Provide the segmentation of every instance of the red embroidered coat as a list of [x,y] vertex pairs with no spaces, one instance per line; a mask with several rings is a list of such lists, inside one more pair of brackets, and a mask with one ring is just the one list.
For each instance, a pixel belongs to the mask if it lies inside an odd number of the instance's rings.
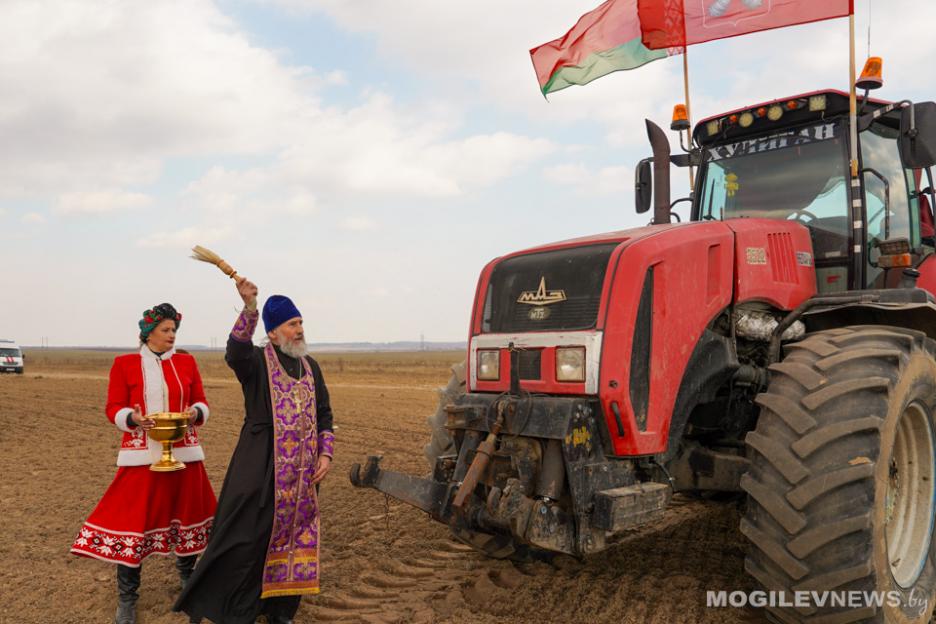
[[[132,414],[134,405],[139,405],[144,415],[164,411],[181,412],[187,407],[197,407],[199,416],[195,426],[191,426],[183,439],[174,444],[173,454],[180,462],[204,461],[204,454],[198,439],[197,428],[208,420],[209,411],[199,371],[194,357],[188,354],[177,353],[174,349],[158,356],[143,345],[139,353],[117,356],[111,369],[106,410],[107,417],[124,433],[117,460],[117,466],[131,466],[146,465],[159,460],[162,445],[149,439],[141,427],[133,425],[129,418]],[[161,377],[162,384],[146,382]]]

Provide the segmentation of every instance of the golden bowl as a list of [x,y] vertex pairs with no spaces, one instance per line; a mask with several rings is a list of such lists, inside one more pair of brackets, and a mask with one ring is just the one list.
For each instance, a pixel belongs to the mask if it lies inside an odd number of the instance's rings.
[[183,439],[189,425],[189,417],[188,413],[168,412],[161,412],[148,415],[156,422],[154,427],[147,431],[150,438],[161,443],[163,448],[161,459],[150,466],[150,470],[161,472],[167,472],[185,469],[185,464],[174,457],[172,453],[173,444]]

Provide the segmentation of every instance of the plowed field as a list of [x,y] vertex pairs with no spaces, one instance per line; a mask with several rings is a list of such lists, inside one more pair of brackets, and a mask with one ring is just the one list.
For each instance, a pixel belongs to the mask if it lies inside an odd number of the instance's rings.
[[[332,395],[337,430],[336,463],[322,489],[323,529],[323,593],[304,599],[296,622],[569,622],[630,623],[761,622],[756,610],[705,609],[705,591],[751,589],[743,569],[743,542],[738,530],[738,505],[677,498],[664,521],[634,533],[613,549],[582,561],[568,557],[528,564],[488,560],[450,539],[446,528],[429,520],[424,514],[372,491],[352,488],[347,476],[351,464],[375,453],[384,455],[383,467],[421,474],[428,472],[421,450],[427,436],[425,418],[436,408],[436,388],[448,380],[447,366],[462,354],[418,354],[328,355],[319,358]],[[35,350],[27,355],[27,374],[0,376],[0,511],[0,621],[12,623],[112,623],[116,596],[113,566],[67,554],[76,531],[112,479],[119,435],[102,414],[112,353]],[[218,493],[243,417],[240,389],[218,353],[198,353],[198,358],[212,410],[211,420],[201,433],[207,455],[206,468]],[[151,556],[144,565],[139,612],[140,624],[184,624],[188,618],[169,612],[178,585],[171,559]]]

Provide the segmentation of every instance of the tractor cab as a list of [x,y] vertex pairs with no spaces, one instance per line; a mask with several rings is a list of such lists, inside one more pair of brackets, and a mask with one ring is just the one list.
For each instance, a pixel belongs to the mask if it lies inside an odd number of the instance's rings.
[[[892,287],[899,281],[899,272],[888,272],[880,260],[883,241],[905,239],[914,264],[933,251],[931,169],[906,165],[901,158],[901,124],[909,114],[899,105],[869,98],[862,102],[859,161],[860,203],[853,201],[849,163],[848,93],[828,90],[760,104],[703,120],[693,132],[699,169],[691,218],[695,221],[764,218],[799,222],[809,230],[814,254],[817,289],[820,294]],[[925,179],[928,188],[920,190]]]

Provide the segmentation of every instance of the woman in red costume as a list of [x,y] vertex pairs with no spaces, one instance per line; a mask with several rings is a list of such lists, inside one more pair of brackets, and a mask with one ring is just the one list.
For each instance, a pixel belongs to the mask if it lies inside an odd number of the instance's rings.
[[[176,554],[176,565],[183,585],[191,574],[197,557],[205,548],[217,502],[203,465],[204,454],[196,430],[208,420],[209,411],[196,361],[191,355],[175,351],[174,344],[181,316],[169,303],[163,303],[145,312],[139,323],[141,347],[139,352],[116,357],[111,369],[106,410],[107,418],[124,434],[116,462],[118,469],[114,480],[80,530],[71,549],[71,553],[117,564],[118,606],[114,624],[135,624],[141,564],[151,554]],[[189,427],[185,437],[174,445],[173,455],[187,467],[174,472],[153,472],[148,466],[161,458],[161,444],[149,439],[146,432],[156,424],[150,415],[160,412],[184,412],[189,414]]]

